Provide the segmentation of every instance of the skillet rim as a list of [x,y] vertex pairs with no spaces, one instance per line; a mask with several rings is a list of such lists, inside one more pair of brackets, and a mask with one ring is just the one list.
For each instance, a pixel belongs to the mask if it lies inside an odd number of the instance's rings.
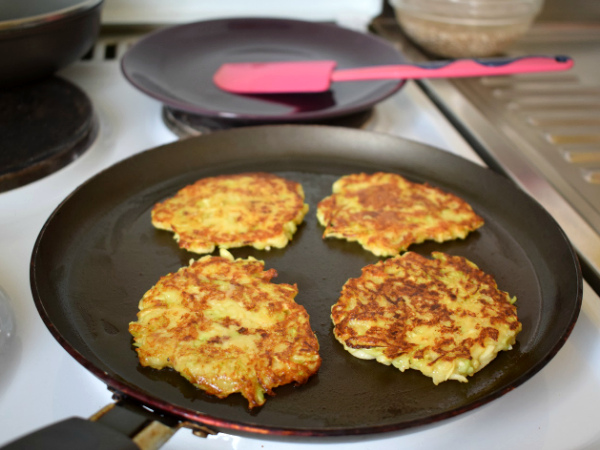
[[[216,132],[211,135],[203,136],[160,146],[131,156],[97,173],[73,191],[52,213],[43,226],[36,240],[32,254],[30,270],[31,286],[34,302],[43,321],[53,336],[79,363],[113,389],[162,413],[173,415],[214,428],[218,431],[231,432],[239,434],[286,436],[342,436],[383,433],[394,431],[411,430],[420,426],[436,423],[475,409],[509,392],[529,379],[543,368],[556,354],[562,347],[568,338],[576,322],[581,308],[583,284],[581,272],[577,256],[566,235],[553,218],[533,199],[507,179],[490,170],[451,154],[424,144],[397,137],[359,130],[336,127],[312,125],[266,125]],[[476,171],[481,171],[495,183],[499,183],[512,188],[516,195],[520,195],[549,220],[559,234],[570,258],[569,266],[577,277],[575,297],[572,301],[567,326],[547,354],[509,385],[461,408],[433,415],[426,418],[408,421],[401,424],[384,425],[350,429],[343,427],[330,427],[325,429],[303,428],[286,428],[270,426],[258,426],[246,423],[216,418],[210,415],[189,410],[158,398],[148,395],[138,387],[98,367],[81,353],[65,338],[49,316],[37,284],[37,265],[40,252],[40,246],[44,243],[45,235],[54,219],[71,200],[103,176],[107,176],[116,167],[131,164],[140,158],[149,157],[160,152],[168,151],[200,142],[204,139],[237,138],[241,135],[280,133],[322,133],[326,136],[335,132],[351,135],[355,133],[380,139],[392,143],[408,145],[424,152],[433,152],[455,162],[463,168],[470,167]]]

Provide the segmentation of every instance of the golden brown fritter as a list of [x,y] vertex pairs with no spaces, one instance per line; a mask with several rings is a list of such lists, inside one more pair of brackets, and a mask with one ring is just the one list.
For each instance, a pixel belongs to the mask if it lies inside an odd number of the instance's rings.
[[468,233],[482,226],[484,222],[465,201],[452,194],[426,184],[413,183],[396,174],[379,172],[372,174],[359,173],[342,177],[333,184],[333,194],[319,202],[317,210],[317,217],[321,225],[325,227],[323,237],[334,237],[357,242],[377,256],[394,256],[407,249],[410,245],[428,240],[440,242],[460,238],[465,238]]
[[248,400],[250,408],[265,404],[265,394],[274,395],[273,388],[289,383],[304,384],[319,368],[321,363],[318,341],[309,324],[309,317],[304,307],[294,302],[297,291],[296,285],[274,284],[269,281],[278,274],[274,269],[264,270],[264,262],[253,259],[235,259],[225,250],[221,250],[222,256],[206,256],[177,271],[161,278],[140,300],[137,320],[129,325],[141,365],[160,369],[170,366],[199,388],[222,399],[238,391]]
[[304,192],[300,184],[272,174],[264,173],[244,173],[232,175],[223,175],[201,179],[177,192],[175,196],[155,205],[152,211],[152,224],[157,228],[172,231],[180,247],[196,253],[211,253],[216,248],[231,248],[247,246],[268,250],[272,247],[281,248],[285,247],[308,211],[308,205],[304,203]]
[[515,298],[498,289],[494,278],[463,257],[434,252],[432,260],[411,252],[363,268],[361,276],[347,281],[336,304],[332,308],[335,338],[353,355],[362,359],[375,359],[381,363],[394,366],[403,371],[409,368],[415,369],[432,378],[435,384],[448,380],[467,381],[467,377],[482,369],[501,351],[511,349],[522,326],[517,317]]

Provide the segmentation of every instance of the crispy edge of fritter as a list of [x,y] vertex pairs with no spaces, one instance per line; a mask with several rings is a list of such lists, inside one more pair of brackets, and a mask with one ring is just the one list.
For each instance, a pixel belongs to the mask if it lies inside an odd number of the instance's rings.
[[[410,368],[421,371],[425,375],[431,377],[435,385],[448,380],[468,381],[467,377],[478,372],[494,360],[499,352],[512,349],[522,325],[518,318],[515,304],[516,298],[499,289],[493,276],[484,272],[473,262],[463,257],[450,255],[440,252],[432,252],[433,261],[413,252],[408,252],[403,255],[381,261],[364,267],[360,277],[351,279],[344,285],[339,299],[332,307],[331,317],[334,327],[334,336],[350,354],[360,359],[373,359],[385,365],[392,365],[402,372]],[[419,348],[415,355],[410,353],[417,344],[409,340],[397,339],[410,332],[403,325],[413,317],[397,318],[388,335],[387,330],[380,327],[373,332],[358,336],[351,324],[364,317],[373,317],[373,322],[387,311],[381,306],[354,311],[362,290],[360,285],[368,277],[375,279],[386,279],[386,268],[396,262],[414,264],[420,269],[424,265],[432,271],[454,270],[466,276],[468,285],[479,294],[478,301],[483,303],[482,309],[499,313],[489,321],[497,322],[496,327],[486,327],[480,330],[476,339],[468,337],[469,331],[457,335],[463,339],[460,343],[468,342],[463,347],[457,346],[456,357],[448,357],[449,352],[443,348],[450,343],[442,339],[433,347]],[[411,298],[424,296],[425,311],[434,315],[432,321],[437,320],[440,327],[448,327],[448,332],[452,331],[451,324],[439,324],[452,317],[444,304],[440,305],[429,301],[427,293],[431,286],[420,286],[418,282],[409,281],[404,292],[399,292]],[[392,299],[398,298],[398,292],[382,293],[371,283],[367,296],[374,301],[380,295],[396,307]],[[438,289],[444,289],[438,277],[430,282]],[[453,296],[460,302],[460,295],[450,292],[449,297]],[[424,372],[422,367],[431,367],[431,374]],[[404,305],[398,308],[399,316],[406,315],[400,311]],[[355,305],[348,310],[346,303]],[[492,304],[484,304],[487,298]],[[461,314],[469,313],[462,308]],[[501,335],[499,328],[504,328]]]
[[[323,238],[336,238],[358,243],[366,250],[378,256],[395,256],[408,249],[410,245],[422,243],[427,240],[433,240],[441,243],[449,240],[464,239],[470,233],[484,225],[484,221],[465,200],[456,195],[425,183],[414,183],[395,173],[376,172],[372,174],[361,173],[344,176],[334,182],[331,194],[318,203],[316,215],[319,222],[324,228]],[[425,230],[415,230],[416,224],[398,222],[398,215],[404,212],[399,208],[385,211],[387,206],[398,199],[410,200],[414,199],[412,206],[423,201],[424,194],[432,194],[446,200],[446,204],[452,203],[456,205],[451,211],[464,213],[467,218],[459,222],[436,217],[439,225],[430,227]],[[347,205],[338,206],[344,197],[349,197],[358,203],[368,203],[370,205],[348,216]],[[392,190],[410,189],[410,196],[395,196],[387,200],[391,190],[385,186],[390,184]],[[367,188],[356,188],[363,184],[370,184]],[[374,192],[367,193],[368,188]],[[385,236],[391,233],[392,237]]]
[[[319,342],[310,325],[310,318],[305,308],[294,300],[298,290],[296,285],[280,284],[271,283],[271,279],[278,275],[275,269],[264,270],[264,262],[251,257],[247,259],[235,258],[226,250],[220,250],[220,257],[208,255],[196,260],[190,260],[190,265],[162,277],[140,300],[137,320],[129,323],[129,331],[132,336],[139,361],[142,366],[157,369],[170,368],[176,371],[193,385],[207,393],[218,398],[224,398],[234,393],[239,393],[248,400],[250,410],[266,403],[265,394],[275,396],[274,388],[287,384],[302,385],[318,372],[322,362],[319,352]],[[283,319],[277,321],[275,328],[259,329],[262,341],[274,345],[266,349],[263,358],[258,358],[259,362],[269,362],[262,365],[253,365],[251,369],[262,368],[262,371],[252,372],[257,378],[232,378],[232,383],[240,388],[229,391],[220,390],[217,383],[211,383],[212,377],[219,374],[211,373],[209,377],[196,376],[187,366],[178,369],[178,357],[186,357],[185,353],[178,356],[161,351],[157,353],[154,346],[146,346],[148,324],[140,321],[141,317],[151,309],[162,308],[168,309],[162,298],[156,299],[154,295],[156,289],[165,289],[174,286],[173,277],[188,276],[187,272],[196,264],[206,262],[210,263],[218,259],[241,264],[246,268],[246,276],[253,277],[264,285],[271,285],[280,294],[285,291],[285,296],[280,304],[288,311]],[[285,344],[285,339],[281,339],[282,333],[274,334],[277,330],[281,331],[295,329],[293,345],[289,345],[284,349],[275,350],[275,346]],[[217,345],[230,339],[227,334],[219,338],[213,336],[211,344]],[[244,325],[250,325],[242,323],[236,332],[245,336],[252,333]],[[236,319],[228,316],[223,319],[225,325],[228,327],[236,325]],[[268,304],[268,308],[275,314],[278,306],[276,301]],[[203,275],[195,272],[188,278],[197,279]],[[178,340],[174,340],[168,337],[168,344],[177,344]],[[164,316],[150,316],[150,322]],[[215,319],[210,324],[222,324]],[[161,341],[163,336],[155,336]],[[279,366],[275,371],[273,365]],[[301,321],[293,321],[299,317]],[[181,309],[178,303],[176,309]],[[232,360],[226,357],[225,361]]]
[[[300,183],[270,173],[260,172],[249,172],[230,175],[221,175],[203,178],[181,189],[173,196],[155,204],[151,211],[151,222],[156,229],[174,232],[173,236],[179,247],[198,254],[212,253],[217,247],[226,249],[250,246],[260,250],[269,250],[273,248],[284,248],[290,242],[309,210],[309,206],[305,201],[304,189]],[[255,183],[268,181],[280,183],[286,188],[285,193],[290,195],[294,202],[281,211],[275,211],[271,216],[274,220],[270,230],[257,229],[252,232],[240,233],[237,238],[233,237],[228,237],[221,240],[217,237],[218,231],[214,229],[212,235],[204,228],[191,232],[181,231],[172,219],[159,219],[160,215],[166,214],[172,216],[174,215],[169,207],[180,200],[194,198],[190,193],[210,183],[215,183],[251,177]],[[265,225],[259,216],[254,225]]]

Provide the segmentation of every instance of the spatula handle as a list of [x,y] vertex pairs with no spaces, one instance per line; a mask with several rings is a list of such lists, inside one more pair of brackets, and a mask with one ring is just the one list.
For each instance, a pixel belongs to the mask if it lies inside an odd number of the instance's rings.
[[567,70],[573,66],[573,60],[566,56],[527,56],[529,57],[482,59],[466,59],[418,64],[379,66],[350,69],[343,69],[335,70],[331,76],[331,81],[350,81],[388,79],[412,79],[435,78],[446,78],[506,75],[522,73],[545,72]]

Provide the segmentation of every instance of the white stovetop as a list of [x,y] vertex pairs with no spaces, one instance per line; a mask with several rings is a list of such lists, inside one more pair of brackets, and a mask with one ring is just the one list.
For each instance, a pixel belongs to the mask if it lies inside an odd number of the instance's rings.
[[[105,167],[138,152],[176,139],[160,120],[160,104],[135,90],[121,76],[117,62],[92,62],[74,64],[59,74],[81,86],[90,96],[102,121],[99,140],[78,160],[56,173],[24,187],[0,194],[0,284],[8,300],[0,294],[0,414],[0,445],[38,428],[71,416],[89,417],[112,400],[106,387],[69,356],[48,332],[35,310],[29,286],[29,259],[37,234],[52,211],[75,187]],[[587,449],[600,448],[597,406],[600,402],[600,299],[586,285],[582,312],[570,338],[555,358],[538,374],[514,391],[474,411],[426,430],[417,430],[404,435],[391,434],[356,438],[350,443],[333,439],[327,444],[289,438],[281,441],[241,438],[222,434],[204,439],[193,436],[189,430],[181,430],[166,444],[165,449],[299,449],[309,448],[370,449],[481,449]],[[375,121],[370,127],[373,131],[384,132],[419,141],[450,151],[480,163],[469,147],[414,84],[408,83],[404,88],[377,108]]]
[[163,0],[104,0],[102,18],[103,24],[176,24],[201,20],[221,19],[228,17],[256,17],[289,18],[314,21],[333,22],[357,29],[366,29],[370,21],[380,13],[382,8],[382,0],[304,0],[300,1],[280,0],[228,0],[216,2],[212,0],[178,0],[174,2],[167,2]]

